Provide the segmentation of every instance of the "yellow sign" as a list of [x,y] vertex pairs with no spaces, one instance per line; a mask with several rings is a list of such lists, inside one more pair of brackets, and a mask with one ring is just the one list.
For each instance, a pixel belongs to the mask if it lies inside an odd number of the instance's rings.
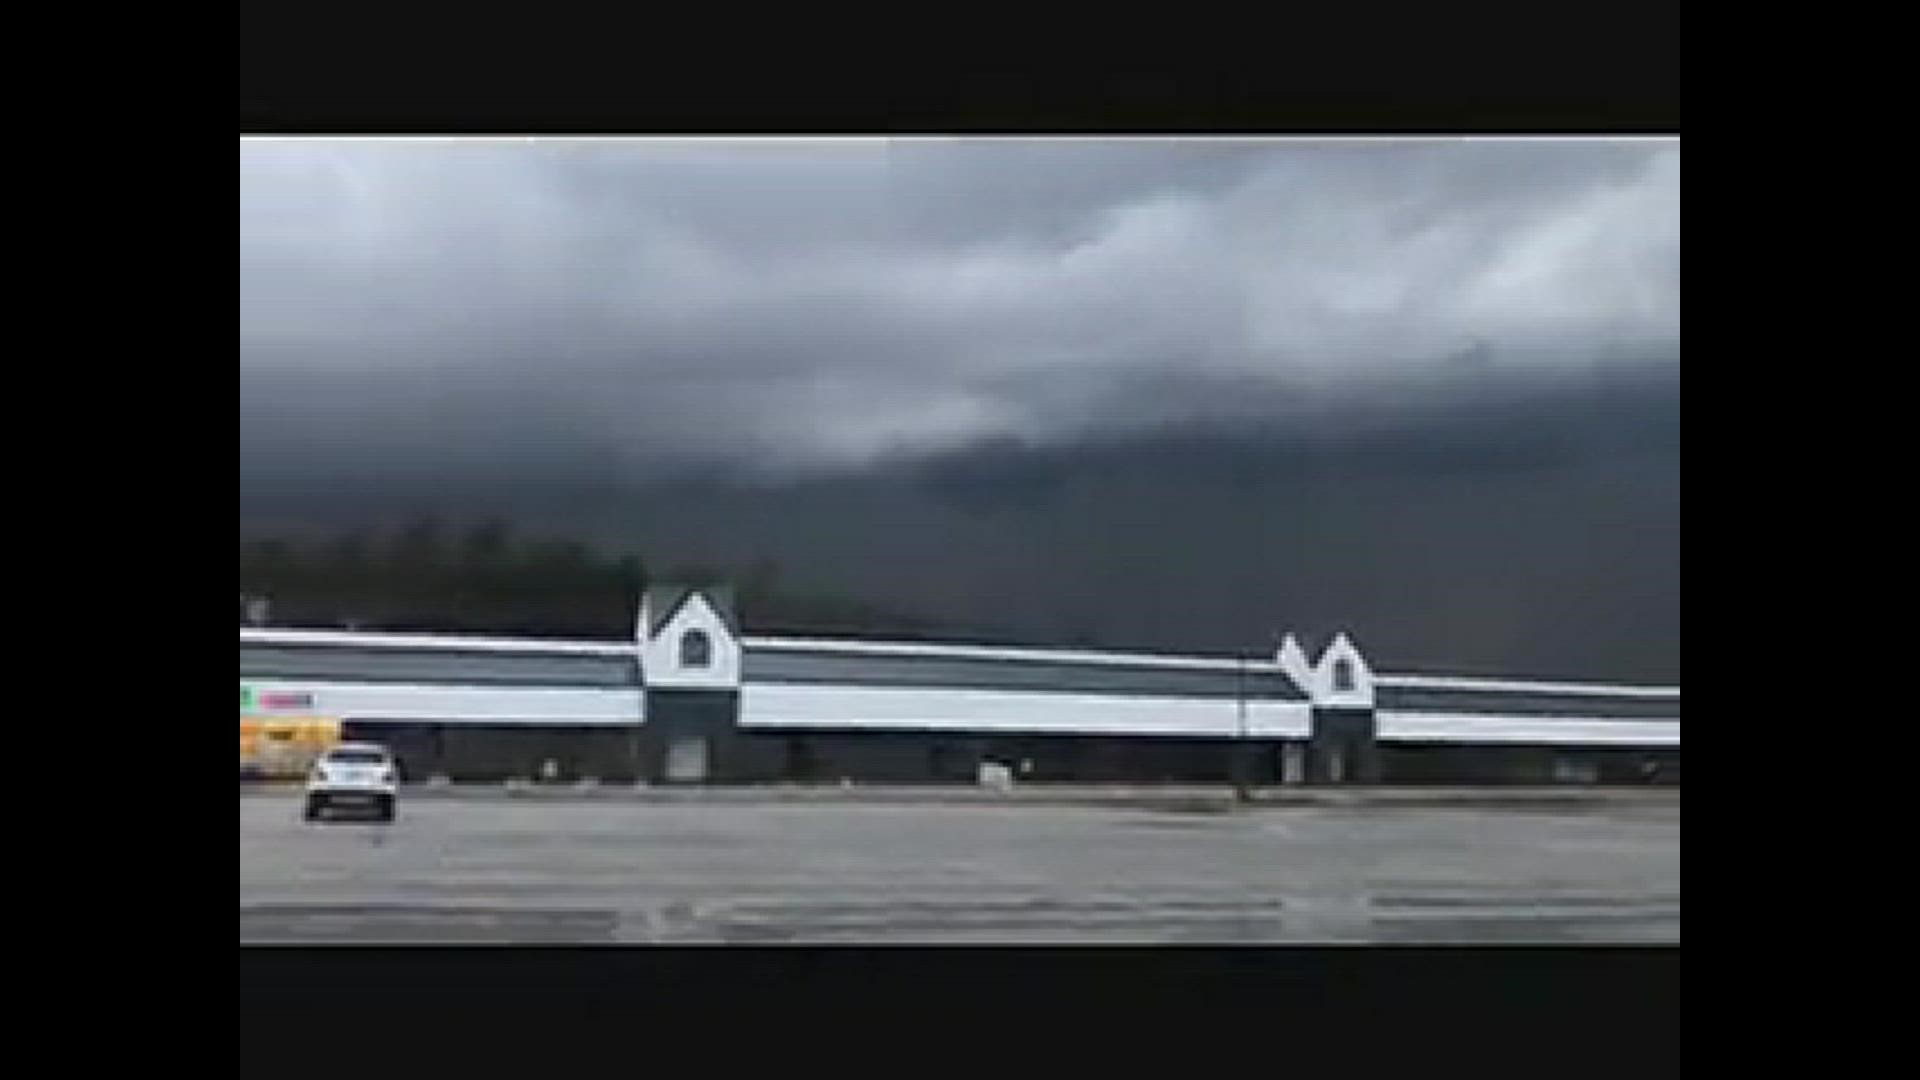
[[340,723],[337,719],[309,717],[245,718],[241,720],[240,756],[242,768],[267,776],[302,776],[317,757],[340,740]]

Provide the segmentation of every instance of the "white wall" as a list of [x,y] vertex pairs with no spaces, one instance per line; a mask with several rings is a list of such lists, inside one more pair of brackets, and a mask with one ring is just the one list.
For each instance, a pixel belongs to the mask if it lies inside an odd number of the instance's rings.
[[[1239,733],[1239,704],[1235,699],[1084,694],[1055,692],[879,686],[748,683],[741,691],[741,725],[746,728],[831,727],[852,730],[933,730],[1111,735],[1177,735],[1232,738]],[[1310,730],[1310,708],[1306,703],[1251,700],[1245,703],[1247,736],[1304,738]]]
[[1380,741],[1594,745],[1680,746],[1680,721],[1604,718],[1531,717],[1508,714],[1481,714],[1382,710],[1376,714],[1377,737]]
[[[542,688],[375,683],[289,679],[246,678],[241,681],[255,689],[256,701],[263,694],[296,693],[312,694],[312,704],[297,710],[299,715],[344,719],[432,720],[450,723],[507,723],[569,725],[636,724],[643,718],[643,698],[639,688]],[[274,714],[257,712],[249,715],[269,716]]]

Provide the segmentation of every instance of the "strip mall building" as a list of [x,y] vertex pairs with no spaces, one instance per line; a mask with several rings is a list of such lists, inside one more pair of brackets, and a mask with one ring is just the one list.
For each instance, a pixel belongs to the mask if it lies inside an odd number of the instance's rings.
[[243,768],[265,742],[301,743],[303,730],[384,742],[398,753],[407,779],[499,780],[542,776],[615,782],[974,782],[986,764],[1003,765],[1022,782],[1343,783],[1678,783],[1680,689],[1377,672],[1344,634],[1311,659],[1291,635],[1273,655],[1252,659],[741,635],[728,590],[655,587],[643,596],[633,642],[595,642],[253,628],[240,629]]

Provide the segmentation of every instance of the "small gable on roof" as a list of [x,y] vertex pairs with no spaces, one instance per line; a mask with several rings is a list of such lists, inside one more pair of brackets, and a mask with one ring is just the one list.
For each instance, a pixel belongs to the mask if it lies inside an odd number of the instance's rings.
[[1277,665],[1305,695],[1311,696],[1315,682],[1314,666],[1295,634],[1287,633],[1275,655]]
[[648,588],[643,596],[638,627],[643,680],[650,687],[690,689],[730,689],[739,685],[741,648],[731,589],[720,587],[661,585]]
[[687,603],[695,596],[703,597],[733,637],[737,638],[740,632],[734,602],[732,586],[705,586],[661,585],[648,587],[643,600],[644,630],[647,640],[657,637]]
[[1358,647],[1346,633],[1342,632],[1324,649],[1315,667],[1316,703],[1332,705],[1370,707],[1375,703],[1372,671]]

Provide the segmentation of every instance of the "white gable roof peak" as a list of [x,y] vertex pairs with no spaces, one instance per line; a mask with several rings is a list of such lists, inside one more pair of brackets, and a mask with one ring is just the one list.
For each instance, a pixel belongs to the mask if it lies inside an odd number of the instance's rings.
[[[652,631],[641,643],[643,677],[649,687],[701,689],[735,689],[740,681],[741,647],[723,613],[717,609],[704,592],[690,591],[679,594],[673,607],[664,609],[643,608],[642,630],[651,625]],[[689,635],[702,635],[708,640],[696,651],[690,651]],[[648,597],[647,605],[660,603],[658,597]]]
[[[1316,701],[1325,704],[1349,706],[1371,705],[1373,701],[1373,677],[1370,667],[1358,647],[1346,632],[1339,632],[1323,652],[1315,668]],[[1351,685],[1344,689],[1336,685],[1335,671],[1342,662],[1350,665]]]
[[1301,688],[1310,692],[1313,686],[1314,666],[1308,658],[1297,637],[1291,633],[1287,633],[1284,637],[1275,657],[1277,665]]

